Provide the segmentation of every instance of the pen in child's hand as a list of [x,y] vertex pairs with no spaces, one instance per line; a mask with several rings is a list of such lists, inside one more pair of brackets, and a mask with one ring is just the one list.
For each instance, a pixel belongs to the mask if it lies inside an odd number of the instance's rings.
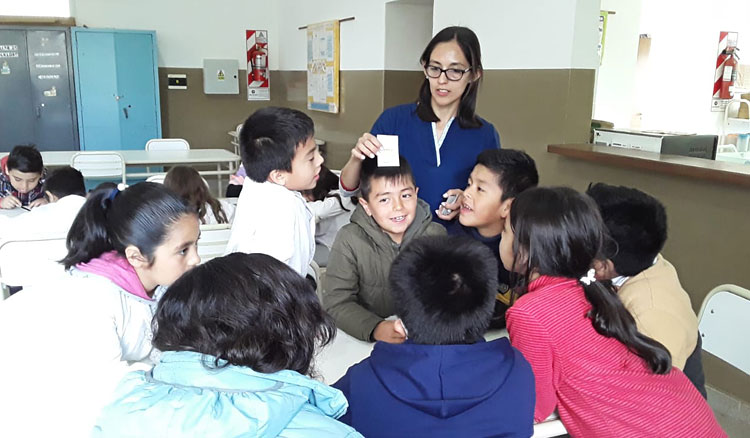
[[27,211],[31,211],[31,209],[30,208],[25,206],[21,206],[21,208]]

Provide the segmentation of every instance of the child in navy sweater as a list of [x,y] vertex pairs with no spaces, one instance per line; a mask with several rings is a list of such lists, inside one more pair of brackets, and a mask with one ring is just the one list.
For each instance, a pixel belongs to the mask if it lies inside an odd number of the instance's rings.
[[394,261],[390,273],[390,285],[399,318],[395,325],[408,339],[402,344],[377,342],[370,357],[355,365],[333,386],[343,391],[349,401],[348,412],[339,420],[352,426],[367,437],[419,436],[432,437],[476,436],[528,437],[533,434],[534,378],[529,364],[505,337],[486,343],[482,336],[489,325],[497,286],[497,266],[489,250],[480,243],[463,237],[434,236],[417,239],[404,249]]

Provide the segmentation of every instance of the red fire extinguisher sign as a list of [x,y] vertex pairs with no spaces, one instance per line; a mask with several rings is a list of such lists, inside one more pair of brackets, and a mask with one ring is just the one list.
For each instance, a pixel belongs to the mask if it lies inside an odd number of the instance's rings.
[[712,111],[723,111],[732,97],[731,88],[737,80],[737,48],[738,32],[732,32],[722,31],[720,34],[714,80],[712,100]]

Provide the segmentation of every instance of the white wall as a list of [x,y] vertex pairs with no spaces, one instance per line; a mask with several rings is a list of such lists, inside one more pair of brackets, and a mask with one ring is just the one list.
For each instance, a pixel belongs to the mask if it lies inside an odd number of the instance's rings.
[[650,33],[652,41],[647,78],[643,92],[646,98],[642,103],[643,129],[659,129],[703,133],[719,133],[721,115],[710,111],[716,59],[716,54],[720,31],[739,31],[738,47],[745,50],[740,52],[740,56],[745,55],[742,63],[747,64],[750,51],[750,0],[714,0],[710,2],[698,1],[663,0],[659,2],[647,1],[643,3],[641,26],[641,33]]
[[21,1],[5,0],[0,0],[0,15],[17,16],[35,16],[70,17],[70,5],[69,0],[25,0]]
[[[695,0],[663,0],[657,1],[619,0],[602,0],[602,9],[611,9],[616,11],[609,24],[603,64],[600,68],[596,94],[595,118],[612,121],[619,127],[629,127],[631,114],[636,110],[642,113],[641,129],[650,129],[707,134],[720,132],[722,114],[710,111],[717,47],[720,31],[739,31],[739,47],[750,53],[750,0],[717,0],[710,2]],[[634,80],[636,63],[638,36],[643,32],[651,35],[651,46],[648,64],[642,81],[636,85]],[[748,64],[747,58],[741,63]]]
[[417,71],[423,70],[418,60],[422,52],[432,37],[433,6],[432,2],[418,4],[401,1],[394,1],[386,4],[385,15],[386,26],[385,31],[385,70]]
[[641,10],[641,0],[601,0],[601,9],[617,13],[608,17],[605,39],[604,56],[598,72],[595,94],[594,118],[613,122],[618,127],[626,128],[630,126],[630,120],[635,108],[635,97],[634,93],[637,55],[640,30]]
[[203,58],[238,59],[240,69],[246,67],[245,29],[267,29],[269,33],[269,60],[271,70],[279,67],[279,36],[276,26],[276,8],[273,1],[247,0],[224,0],[220,3],[200,0],[71,0],[77,25],[98,28],[113,28],[143,30],[156,30],[159,53],[159,67],[172,67],[201,68]]
[[[483,65],[485,69],[526,69],[595,68],[597,25],[595,19],[600,4],[591,0],[537,0],[533,2],[512,0],[434,0],[433,34],[446,26],[457,25],[469,27],[477,33],[482,47]],[[594,26],[592,30],[575,30],[577,26]]]
[[278,68],[282,70],[306,70],[306,31],[297,28],[308,24],[354,16],[355,20],[341,23],[340,32],[340,58],[342,70],[383,70],[385,43],[384,35],[385,23],[385,0],[335,0],[317,1],[295,0],[276,0],[268,3],[275,3],[278,10],[278,39],[280,48]]

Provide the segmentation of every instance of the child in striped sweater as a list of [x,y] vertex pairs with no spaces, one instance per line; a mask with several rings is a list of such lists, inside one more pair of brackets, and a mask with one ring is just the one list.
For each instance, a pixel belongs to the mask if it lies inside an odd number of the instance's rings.
[[531,365],[535,375],[536,395],[535,421],[542,421],[557,409],[564,425],[572,436],[597,437],[726,437],[706,401],[679,369],[672,367],[670,354],[663,345],[638,332],[633,318],[620,301],[610,284],[596,280],[591,266],[595,257],[601,253],[604,228],[597,206],[589,197],[568,188],[535,188],[522,193],[515,199],[501,239],[500,254],[505,267],[519,276],[520,297],[507,312],[507,326],[512,344],[522,352]]

